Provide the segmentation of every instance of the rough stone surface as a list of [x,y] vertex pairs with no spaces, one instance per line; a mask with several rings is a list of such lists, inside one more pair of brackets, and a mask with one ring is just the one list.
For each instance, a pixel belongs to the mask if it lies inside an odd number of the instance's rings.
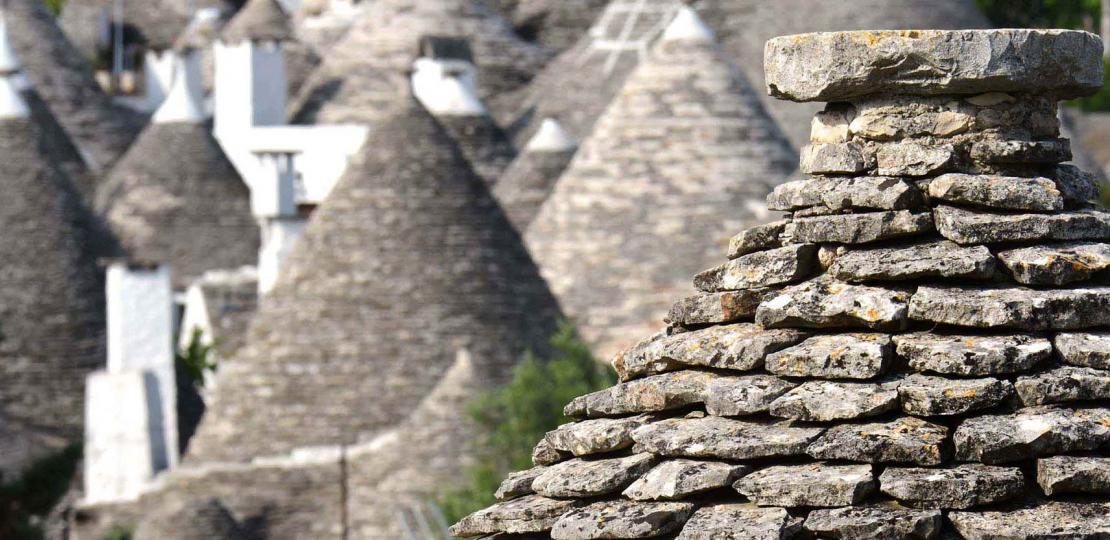
[[1030,285],[1052,285],[1059,286],[1088,279],[1110,267],[1110,244],[1086,242],[1034,246],[1002,251],[998,253],[998,258],[1019,283]]
[[995,406],[1013,394],[1013,387],[1008,381],[991,378],[979,379],[953,379],[915,374],[903,379],[897,389],[903,412],[918,416],[941,416],[961,414]]
[[1004,467],[976,464],[966,464],[951,468],[908,468],[888,467],[879,478],[880,490],[884,493],[914,507],[947,509],[964,509],[1001,502],[1018,496],[1025,490],[1025,479],[1020,469],[1015,467]]
[[743,255],[720,266],[700,273],[694,279],[694,284],[699,290],[710,292],[727,290],[750,289],[783,284],[803,279],[813,274],[817,268],[816,257],[818,246],[810,244],[794,244],[780,248]]
[[1072,156],[1068,139],[1057,139],[1038,141],[1014,140],[1002,140],[990,138],[973,143],[970,150],[970,157],[976,161],[991,164],[1054,164],[1070,160]]
[[769,223],[755,226],[739,233],[730,239],[727,257],[733,259],[754,252],[781,247],[783,241],[782,236],[788,221],[784,220],[780,220]]
[[552,540],[577,540],[619,538],[623,539],[650,538],[677,531],[686,521],[696,508],[694,504],[683,502],[637,502],[621,500],[615,500],[595,503],[568,513],[558,520],[551,529]]
[[865,249],[850,249],[837,256],[829,271],[834,278],[850,282],[907,280],[933,277],[952,278],[985,279],[993,275],[996,268],[995,258],[985,246],[962,247],[950,241],[927,241],[913,244]]
[[572,454],[568,452],[563,452],[555,449],[548,443],[546,439],[541,439],[534,448],[532,454],[532,460],[534,465],[539,466],[544,466],[551,465],[570,458]]
[[668,410],[703,403],[706,385],[718,376],[712,373],[697,371],[679,371],[656,375],[621,383],[610,388],[575,398],[565,407],[564,412],[569,416],[604,416]]
[[767,198],[768,208],[772,210],[791,211],[818,206],[822,206],[832,210],[866,209],[881,210],[899,210],[919,207],[923,202],[923,196],[916,186],[900,178],[872,176],[849,178],[827,177],[817,177],[780,184]]
[[1037,481],[1045,494],[1049,496],[1062,493],[1102,494],[1110,494],[1110,457],[1054,456],[1037,460]]
[[1055,336],[1054,343],[1057,351],[1062,361],[1068,364],[1099,369],[1110,370],[1110,333],[1060,333]]
[[769,467],[747,475],[736,482],[734,488],[760,506],[789,506],[837,507],[858,504],[876,488],[870,465],[835,465],[823,463],[813,464]]
[[694,494],[729,486],[737,479],[753,470],[751,466],[713,461],[700,461],[684,459],[676,459],[661,463],[626,488],[622,495],[633,500],[678,500]]
[[831,427],[806,450],[808,454],[818,459],[838,459],[869,463],[911,463],[927,466],[940,464],[947,457],[948,449],[947,436],[949,431],[946,427],[910,417],[905,417],[886,423],[860,424],[845,424]]
[[709,381],[706,386],[704,400],[706,410],[709,414],[719,416],[738,416],[766,412],[775,399],[794,388],[797,384],[770,375],[752,375],[739,377],[721,377]]
[[1020,377],[1015,381],[1014,386],[1023,403],[1028,406],[1068,402],[1100,400],[1110,400],[1110,371],[1081,367],[1067,366],[1034,375]]
[[776,289],[760,288],[693,295],[676,302],[670,309],[664,322],[688,326],[729,323],[753,318],[759,303],[767,296],[774,293]]
[[647,417],[639,417],[614,419],[600,418],[565,424],[547,433],[544,440],[553,448],[562,452],[569,452],[576,456],[580,456],[620,450],[632,446],[631,431],[647,422]]
[[464,518],[450,528],[452,536],[466,537],[503,532],[516,534],[549,531],[560,516],[583,504],[577,500],[555,500],[536,495],[530,495],[501,503],[476,512]]
[[819,278],[801,284],[785,288],[778,294],[763,301],[757,309],[756,322],[768,328],[793,327],[826,328],[866,328],[880,330],[897,330],[905,327],[910,295],[901,290],[849,284],[826,278]]
[[633,438],[641,450],[666,456],[680,456],[700,458],[749,459],[765,457],[780,457],[803,455],[808,445],[824,431],[820,428],[791,427],[787,425],[750,422],[710,416],[702,418],[664,420],[641,427],[633,433]]
[[670,336],[657,335],[618,355],[612,363],[622,381],[652,373],[668,371],[686,366],[701,366],[742,371],[754,369],[761,366],[766,355],[802,341],[808,334],[802,331],[791,329],[766,330],[757,324],[741,324],[718,326]]
[[761,508],[746,504],[722,504],[700,508],[688,521],[675,540],[779,540],[791,537],[798,528],[798,521],[781,508]]
[[1064,208],[1064,197],[1053,180],[1041,177],[1029,178],[992,175],[946,174],[930,180],[928,194],[932,199],[991,208],[1015,210],[1044,211],[1056,211]]
[[532,488],[539,495],[556,498],[586,498],[604,495],[620,491],[644,474],[653,466],[656,458],[651,454],[641,453],[625,457],[606,459],[585,459],[579,458],[563,462],[549,467],[533,481]]
[[848,540],[877,540],[902,539],[923,540],[937,538],[944,524],[941,512],[934,510],[915,510],[884,506],[861,506],[831,509],[818,509],[810,512],[804,524],[806,530],[816,534],[823,534],[833,538]]
[[808,145],[802,149],[800,159],[800,168],[802,172],[809,174],[851,174],[863,172],[869,168],[869,164],[863,152],[863,148],[855,143],[816,143]]
[[765,361],[767,370],[777,375],[793,377],[815,377],[849,379],[870,379],[883,373],[887,368],[892,352],[891,337],[885,334],[864,333],[838,334],[814,336],[793,347],[768,355]]
[[966,419],[956,429],[953,435],[957,459],[964,461],[979,461],[985,463],[1002,463],[1055,454],[1096,449],[1110,441],[1110,409],[1086,409],[1074,410],[1066,408],[1047,406],[1024,409],[1012,414],[978,416]]
[[537,466],[530,469],[509,473],[501,483],[495,495],[500,500],[510,499],[534,493],[532,486],[533,481],[546,470],[546,467],[541,466]]
[[1059,165],[1055,172],[1055,178],[1059,189],[1067,202],[1074,204],[1080,204],[1100,199],[1100,189],[1095,176],[1072,165]]
[[895,409],[898,404],[898,381],[875,384],[871,383],[855,383],[828,381],[809,381],[787,393],[773,402],[770,407],[770,413],[775,416],[804,421],[818,421],[822,422],[853,419],[877,415]]
[[954,528],[967,540],[1100,540],[1110,536],[1110,503],[1090,503],[1046,502],[1041,504],[1013,510],[981,512],[951,512],[948,517]]
[[1016,373],[1029,370],[1052,354],[1052,345],[1047,339],[1025,334],[987,336],[965,335],[944,335],[928,333],[913,333],[893,336],[898,355],[908,360],[909,366],[918,371],[965,376],[975,376]]
[[933,217],[929,212],[915,213],[908,210],[847,214],[795,218],[786,228],[785,233],[795,241],[813,243],[825,243],[829,242],[851,244],[859,244],[924,233],[934,230]]
[[985,328],[1005,327],[1025,330],[1082,329],[1110,324],[1110,287],[1101,287],[1049,290],[1036,290],[1018,287],[1002,288],[936,287],[922,285],[913,296],[908,310],[911,319],[963,326]]
[[1110,240],[1110,213],[1101,210],[1089,209],[1064,212],[1053,214],[1010,214],[975,211],[943,205],[934,210],[936,228],[944,237],[960,244],[977,244],[1020,241]]
[[956,150],[951,144],[932,145],[908,142],[881,145],[876,152],[877,173],[881,175],[913,177],[918,177],[931,175],[950,169],[956,157]]
[[778,37],[767,42],[764,53],[767,87],[772,96],[797,101],[838,101],[876,93],[913,94],[929,95],[1011,91],[1054,94],[1064,98],[1093,94],[1102,84],[1101,44],[1096,35],[1080,31],[1021,30],[891,31],[870,31],[818,33]]

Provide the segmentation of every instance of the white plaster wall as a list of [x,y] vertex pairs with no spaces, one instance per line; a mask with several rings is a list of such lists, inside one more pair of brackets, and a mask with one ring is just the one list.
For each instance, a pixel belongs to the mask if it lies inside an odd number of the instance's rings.
[[172,84],[177,56],[173,50],[158,51],[148,50],[144,56],[144,75],[147,110],[154,110],[158,108],[167,96]]
[[287,152],[265,152],[256,154],[259,171],[258,178],[251,181],[251,203],[253,215],[259,218],[291,217],[296,215],[295,188],[296,172],[293,161],[294,154]]
[[285,260],[292,248],[296,240],[302,233],[307,222],[303,219],[292,218],[267,220],[262,231],[262,245],[260,249],[258,273],[260,295],[266,294],[275,284]]
[[218,41],[214,45],[215,64],[214,89],[215,132],[222,134],[242,134],[253,127],[282,125],[286,124],[286,81],[283,52],[279,43],[254,43],[247,41],[229,45]]
[[86,503],[95,503],[129,501],[137,499],[145,485],[153,479],[155,474],[168,466],[168,455],[161,416],[157,410],[166,397],[159,394],[157,380],[149,371],[135,369],[114,373],[102,371],[90,374],[86,380],[86,420],[84,450],[84,494]]

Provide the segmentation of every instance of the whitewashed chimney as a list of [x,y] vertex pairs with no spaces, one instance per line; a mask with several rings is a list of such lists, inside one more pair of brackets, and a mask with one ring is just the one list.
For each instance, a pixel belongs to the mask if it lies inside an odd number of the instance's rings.
[[664,41],[715,41],[714,33],[704,23],[693,8],[684,5],[678,12],[664,31],[660,39]]
[[304,218],[291,217],[280,219],[272,219],[265,221],[262,225],[262,240],[259,254],[258,275],[259,294],[264,295],[272,289],[276,282],[282,267],[296,240],[302,233],[307,222]]
[[21,94],[23,88],[20,71],[21,64],[9,40],[6,18],[0,9],[0,118],[27,118],[30,113],[28,106]]
[[232,141],[234,136],[243,136],[253,127],[286,125],[287,84],[283,48],[280,41],[265,41],[243,40],[236,43],[226,43],[218,40],[214,45],[215,68],[214,85],[214,129],[218,137],[225,137]]
[[476,72],[475,66],[470,62],[458,59],[423,57],[417,59],[414,63],[411,79],[413,93],[429,112],[435,115],[482,116],[488,113],[477,95]]
[[173,56],[174,70],[173,82],[165,99],[156,111],[152,118],[152,123],[172,123],[176,122],[197,123],[205,121],[206,117],[204,110],[202,91],[202,74],[199,55],[195,51]]
[[256,153],[259,174],[251,182],[251,205],[253,214],[261,220],[276,218],[286,218],[295,216],[297,212],[296,203],[296,170],[294,164],[295,153],[280,151],[260,151]]
[[172,49],[158,50],[150,49],[145,52],[143,63],[145,93],[148,110],[156,110],[165,100],[169,93],[173,80],[178,53]]
[[525,148],[525,152],[548,152],[553,153],[570,151],[577,149],[577,142],[562,126],[556,119],[548,117],[544,119],[536,132],[528,142]]

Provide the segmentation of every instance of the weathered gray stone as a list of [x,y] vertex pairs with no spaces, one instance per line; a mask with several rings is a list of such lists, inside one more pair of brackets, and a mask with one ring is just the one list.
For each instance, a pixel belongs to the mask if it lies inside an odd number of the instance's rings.
[[1090,95],[1102,87],[1101,43],[1094,34],[1076,31],[1050,30],[913,30],[909,31],[866,31],[819,33],[777,37],[767,42],[764,54],[767,85],[771,96],[797,101],[839,101],[880,93],[932,95],[989,92],[1049,93],[1064,98]]
[[815,143],[803,147],[800,156],[800,171],[809,174],[852,174],[866,171],[870,166],[861,146],[857,143],[847,142],[845,143]]
[[567,513],[554,524],[551,531],[551,539],[556,540],[633,539],[650,538],[677,531],[686,521],[696,508],[694,504],[681,502],[638,502],[623,500],[614,500],[595,503]]
[[849,284],[823,277],[785,288],[776,295],[764,300],[757,309],[756,322],[768,328],[795,327],[822,328],[866,328],[880,330],[899,330],[905,328],[909,295],[903,290]]
[[829,381],[809,381],[787,393],[773,402],[770,407],[770,413],[775,416],[804,421],[828,421],[853,419],[877,415],[896,408],[898,403],[898,381],[883,382],[878,384],[868,383],[853,383]]
[[695,276],[693,285],[700,290],[708,292],[727,290],[750,289],[783,284],[806,278],[817,271],[816,257],[818,246],[810,244],[793,244],[780,248],[751,253],[729,261],[722,265],[702,272]]
[[1013,383],[1018,395],[1026,406],[1079,401],[1110,400],[1110,371],[1081,367],[1067,366],[1028,376],[1020,377]]
[[610,388],[575,398],[563,409],[566,416],[583,416],[596,417],[668,410],[703,403],[706,385],[718,375],[700,371],[684,370],[654,375],[641,379],[620,383]]
[[878,175],[911,177],[928,176],[950,169],[956,157],[955,148],[950,144],[931,145],[912,142],[903,142],[880,145],[876,152],[876,171]]
[[866,176],[850,178],[828,177],[816,177],[788,182],[777,186],[767,198],[768,208],[772,210],[791,211],[818,206],[822,206],[834,211],[854,209],[899,210],[917,207],[924,203],[924,198],[916,186],[900,178],[876,176]]
[[1015,467],[1003,467],[975,464],[966,464],[951,468],[908,468],[888,467],[879,478],[880,491],[908,505],[921,508],[962,509],[1004,501],[1020,495],[1025,490],[1025,479],[1020,469]]
[[975,161],[991,164],[1053,164],[1069,161],[1072,157],[1069,140],[1065,139],[1059,139],[1032,141],[1020,140],[1004,140],[989,138],[973,142],[970,152],[970,157]]
[[793,427],[787,425],[750,422],[709,416],[702,418],[669,419],[643,426],[633,433],[633,440],[645,451],[666,456],[680,456],[700,458],[745,459],[804,455],[806,447],[822,433],[824,429]]
[[687,366],[701,366],[742,371],[752,370],[761,366],[766,355],[802,341],[809,333],[793,329],[765,330],[761,325],[743,323],[725,326],[716,326],[670,336],[658,335],[635,346],[617,356],[613,364],[621,381],[648,374],[668,371]]
[[811,128],[810,141],[816,143],[836,143],[847,142],[850,138],[850,134],[851,108],[838,104],[828,104],[825,110],[817,112],[811,122]]
[[776,375],[795,377],[814,377],[848,379],[870,379],[883,373],[887,368],[893,352],[890,337],[885,334],[863,333],[821,335],[812,337],[793,347],[768,355],[765,361],[766,369]]
[[931,277],[985,279],[993,276],[996,266],[995,258],[985,246],[962,247],[952,242],[943,241],[928,241],[899,246],[864,249],[849,249],[837,256],[829,271],[832,276],[838,279],[851,282],[904,280]]
[[666,323],[688,326],[729,323],[753,318],[759,303],[766,297],[777,292],[777,289],[759,288],[693,295],[685,298],[672,305],[665,319]]
[[951,512],[947,518],[965,540],[1104,540],[1110,536],[1110,503],[1073,503],[1052,501],[1039,503],[1015,510],[983,512]]
[[921,286],[913,296],[909,308],[909,315],[911,319],[963,326],[985,328],[1007,327],[1025,330],[1070,329],[1083,329],[1110,324],[1110,287],[1093,287],[1076,289],[1036,290],[1020,287],[1002,288],[942,287]]
[[831,427],[807,449],[807,453],[816,459],[836,459],[869,463],[911,463],[928,466],[942,464],[948,452],[947,435],[949,431],[946,427],[910,417],[904,417],[887,423],[857,424],[846,424]]
[[623,495],[632,500],[678,500],[694,494],[729,486],[737,479],[752,470],[750,466],[713,461],[702,461],[683,459],[676,459],[660,463],[625,489]]
[[1063,285],[1074,282],[1087,280],[1095,274],[1110,268],[1110,244],[1087,242],[1043,245],[1000,251],[997,256],[1019,283],[1031,285]]
[[781,540],[789,538],[800,528],[800,521],[789,515],[784,508],[762,508],[747,504],[721,504],[700,508],[686,523],[682,531],[675,540]]
[[818,509],[809,513],[804,525],[806,530],[824,537],[846,540],[891,540],[895,539],[928,540],[938,538],[943,526],[943,516],[939,510],[918,510],[876,505],[875,506],[850,507],[831,509]]
[[937,416],[954,415],[996,406],[1013,394],[1013,387],[1008,381],[991,378],[977,379],[953,379],[915,374],[902,380],[898,388],[898,393],[902,409],[906,413],[919,416]]
[[738,377],[721,377],[712,380],[706,385],[704,403],[708,414],[719,416],[736,416],[753,414],[767,411],[773,401],[791,389],[795,388],[797,384],[769,375],[751,375]]
[[1054,456],[1037,460],[1037,482],[1047,496],[1063,493],[1102,494],[1110,494],[1110,457]]
[[1031,178],[994,175],[976,175],[955,173],[942,175],[929,181],[929,195],[932,199],[1000,209],[1040,211],[1054,211],[1064,209],[1064,199],[1055,182],[1047,178],[1039,177]]
[[783,234],[788,221],[784,220],[780,220],[759,225],[746,229],[730,239],[727,257],[733,259],[754,252],[781,247],[783,242]]
[[1012,414],[988,415],[966,419],[955,431],[953,436],[957,459],[964,461],[979,461],[985,463],[1002,463],[1055,454],[1096,449],[1110,441],[1110,409],[1086,409],[1076,410],[1060,407],[1047,406],[1020,410]]
[[1100,197],[1100,189],[1095,176],[1072,165],[1060,165],[1056,168],[1055,175],[1057,186],[1069,204],[1081,204],[1090,201],[1097,201]]
[[925,332],[893,336],[898,355],[908,360],[909,364],[914,370],[965,376],[975,376],[1016,373],[1029,370],[1051,355],[1053,345],[1046,339],[1025,334],[992,336],[954,335],[942,335]]
[[555,500],[536,495],[529,495],[497,504],[469,515],[464,518],[450,528],[450,534],[459,537],[469,537],[503,532],[517,534],[549,531],[562,515],[582,505],[581,501],[567,500]]
[[611,452],[632,446],[631,431],[650,420],[646,415],[628,418],[610,419],[606,418],[592,419],[565,424],[547,433],[545,439],[550,446],[558,451],[569,452],[577,456]]
[[604,459],[588,459],[578,458],[563,462],[549,467],[533,481],[532,488],[539,495],[557,498],[586,498],[619,492],[648,471],[655,463],[655,456],[644,453],[623,457]]
[[546,439],[541,439],[533,449],[532,458],[533,464],[537,466],[545,466],[554,464],[571,458],[573,455],[568,452],[561,452],[550,446]]
[[1060,333],[1055,336],[1054,343],[1059,355],[1063,362],[1073,365],[1106,370],[1110,370],[1110,333],[1101,332],[1093,333]]
[[832,507],[852,505],[860,502],[876,488],[870,465],[834,465],[823,463],[812,464],[768,467],[745,476],[734,484],[734,488],[760,506],[776,506],[795,507],[799,506]]
[[921,137],[952,137],[976,128],[976,109],[945,98],[921,98],[917,96],[878,96],[853,102],[858,112],[848,125],[851,135],[874,141],[893,141]]
[[979,244],[1016,241],[1089,240],[1110,240],[1110,214],[1102,210],[1088,209],[1049,214],[1006,214],[993,212],[973,211],[944,205],[934,208],[936,228],[945,238],[961,244]]
[[534,493],[532,486],[532,482],[547,469],[543,466],[537,466],[527,470],[509,473],[500,485],[494,496],[499,499],[504,500]]
[[929,232],[934,229],[933,217],[929,212],[915,213],[908,210],[895,211],[843,214],[809,217],[798,217],[786,226],[785,233],[798,242],[859,244]]

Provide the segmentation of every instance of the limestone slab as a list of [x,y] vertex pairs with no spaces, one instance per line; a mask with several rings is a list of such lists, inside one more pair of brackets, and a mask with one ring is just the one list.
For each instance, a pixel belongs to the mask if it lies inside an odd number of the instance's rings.
[[746,229],[730,239],[727,257],[733,259],[754,252],[781,247],[783,242],[783,234],[788,221],[784,220],[780,220],[759,225]]
[[545,466],[554,464],[572,457],[571,453],[557,450],[550,445],[545,439],[541,439],[534,448],[532,454],[532,460],[534,465],[541,466]]
[[898,355],[906,359],[913,370],[964,376],[976,376],[1017,373],[1031,369],[1051,355],[1053,346],[1047,339],[1027,334],[981,336],[975,335],[946,335],[923,332],[893,336]]
[[1093,94],[1102,84],[1101,43],[1095,35],[1086,32],[1057,30],[914,30],[910,31],[863,31],[816,33],[776,37],[767,42],[764,52],[764,65],[768,90],[772,96],[797,101],[841,101],[878,93],[929,95],[992,92],[1051,93],[1066,98]]
[[1110,503],[1090,503],[1047,502],[1014,510],[974,512],[951,512],[948,517],[954,528],[967,540],[1100,540],[1110,537]]
[[814,463],[801,465],[774,466],[756,471],[738,480],[734,485],[735,489],[760,506],[775,506],[796,507],[801,506],[824,507],[835,507],[853,505],[860,502],[876,488],[870,465],[835,465],[824,463]]
[[1110,244],[1090,242],[1074,242],[1070,243],[1043,245],[1000,251],[997,257],[1019,283],[1030,285],[1054,285],[1058,286],[1089,279],[1095,274],[1110,268]]
[[1055,164],[1070,160],[1072,156],[1069,140],[1065,139],[1055,139],[1030,141],[1026,140],[1004,140],[990,138],[973,142],[970,151],[970,157],[975,161],[991,164]]
[[915,208],[923,204],[924,198],[916,186],[900,178],[877,176],[863,176],[850,178],[828,177],[815,177],[787,182],[776,187],[767,198],[768,208],[772,210],[793,211],[805,208],[820,206],[836,211],[853,209],[898,210]]
[[926,233],[934,230],[933,215],[928,212],[915,213],[908,210],[829,215],[806,217],[796,217],[784,230],[794,241],[809,243],[831,243],[860,244]]
[[878,383],[861,383],[830,381],[808,381],[777,399],[770,405],[770,413],[775,416],[804,421],[818,421],[823,422],[854,419],[877,415],[895,409],[898,404],[898,381]]
[[638,502],[623,500],[614,500],[595,503],[567,513],[558,520],[551,529],[551,539],[556,540],[583,540],[616,538],[625,539],[651,538],[679,530],[696,508],[695,504],[682,502]]
[[1006,501],[1020,495],[1025,490],[1025,477],[1018,467],[1004,467],[976,464],[965,464],[950,468],[910,468],[888,467],[879,478],[880,491],[913,507],[944,509],[964,509]]
[[1011,414],[987,415],[965,419],[956,429],[953,435],[957,459],[964,461],[979,461],[985,463],[1003,463],[1056,454],[1096,449],[1110,441],[1110,409],[1073,409],[1061,407],[1046,406],[1023,409]]
[[685,525],[681,533],[677,536],[675,540],[780,540],[792,537],[800,525],[799,520],[789,515],[784,508],[762,508],[747,504],[719,504],[698,509]]
[[709,416],[704,418],[688,418],[664,420],[643,426],[633,433],[633,440],[645,451],[665,456],[732,459],[740,460],[767,457],[781,457],[803,455],[808,445],[824,431],[820,428],[805,428],[786,425],[751,422]]
[[1054,456],[1037,460],[1037,482],[1047,496],[1065,493],[1096,494],[1110,494],[1110,457],[1080,456]]
[[930,540],[938,538],[943,526],[943,517],[940,511],[909,509],[876,505],[830,509],[818,509],[809,513],[804,524],[806,530],[816,534],[844,540],[874,540],[909,539]]
[[515,498],[520,496],[527,495],[534,493],[531,486],[533,481],[547,469],[543,466],[537,466],[526,470],[509,473],[501,483],[495,494],[495,497],[502,500]]
[[1089,209],[1070,211],[1052,214],[1038,214],[1028,213],[1016,214],[976,211],[944,205],[935,208],[933,213],[937,230],[946,238],[960,244],[986,244],[1004,242],[1027,241],[1110,240],[1110,213],[1101,210]]
[[932,175],[951,169],[956,158],[956,148],[950,144],[924,144],[913,142],[901,142],[880,145],[876,152],[876,172],[880,175],[890,176],[919,177]]
[[919,416],[949,416],[994,407],[1013,394],[1013,386],[1007,381],[993,378],[973,379],[951,379],[942,377],[914,374],[902,380],[898,388],[898,393],[902,410],[908,414]]
[[1026,406],[1030,406],[1057,403],[1102,400],[1110,400],[1110,371],[1084,367],[1066,366],[1033,375],[1020,377],[1015,381],[1014,386],[1018,395]]
[[575,398],[563,410],[569,416],[586,416],[591,417],[620,415],[668,410],[703,403],[706,385],[718,375],[706,372],[687,370],[654,375],[621,383],[606,389]]
[[1090,201],[1097,201],[1100,197],[1100,189],[1098,181],[1095,176],[1072,165],[1060,165],[1056,168],[1054,177],[1058,188],[1069,204],[1081,204]]
[[994,274],[996,267],[995,258],[985,246],[962,247],[952,241],[942,241],[919,242],[889,247],[849,249],[837,256],[829,271],[834,278],[849,282],[880,281],[894,281],[927,278],[947,278],[988,279]]
[[924,466],[937,465],[943,462],[948,452],[947,436],[949,428],[911,417],[902,417],[891,422],[864,424],[845,424],[831,427],[807,449],[807,453],[816,459],[834,459],[870,463],[911,463]]
[[682,459],[675,459],[660,463],[625,489],[622,495],[633,500],[678,500],[694,494],[729,486],[737,479],[752,470],[750,466],[723,462]]
[[778,289],[766,288],[759,288],[692,295],[673,304],[665,318],[665,322],[685,326],[697,326],[711,324],[720,324],[752,319],[759,304],[766,296],[776,293]]
[[865,172],[870,166],[869,161],[863,153],[863,149],[859,144],[851,142],[843,143],[814,143],[803,147],[800,156],[800,171],[809,174],[851,174]]
[[823,277],[785,288],[776,295],[763,301],[757,309],[756,322],[768,328],[796,327],[813,328],[864,328],[878,330],[899,330],[905,327],[910,296],[907,292],[899,289],[850,284]]
[[1053,180],[1041,177],[1030,178],[995,175],[978,175],[954,173],[942,175],[930,181],[928,194],[932,199],[998,209],[1037,211],[1056,211],[1064,208],[1064,197]]
[[704,404],[709,414],[719,416],[739,416],[766,412],[775,399],[798,385],[770,375],[750,375],[735,377],[719,377],[708,382],[705,388]]
[[529,495],[497,504],[488,508],[480,510],[465,517],[449,529],[453,536],[466,537],[500,533],[522,534],[548,531],[562,515],[582,505],[581,501],[569,500],[557,500],[535,495]]
[[578,458],[556,464],[543,471],[532,483],[532,489],[539,495],[555,498],[588,498],[619,492],[648,471],[656,461],[655,455],[644,453],[623,457],[604,459],[588,459]]
[[1110,324],[1110,287],[1094,287],[1071,289],[1037,290],[1020,287],[1007,287],[989,288],[920,286],[909,304],[909,315],[911,319],[969,327],[990,328],[1012,328],[1024,330],[1083,329]]
[[697,274],[694,279],[695,288],[707,292],[760,288],[783,284],[806,278],[816,272],[817,268],[816,258],[818,246],[810,244],[793,244],[779,248],[751,253],[731,260],[722,265]]
[[776,375],[794,377],[815,377],[845,379],[870,379],[883,373],[887,368],[892,355],[891,337],[885,334],[867,333],[849,333],[814,336],[793,347],[768,355],[765,361],[766,369]]
[[646,416],[614,419],[604,418],[591,419],[565,424],[547,433],[545,439],[550,446],[558,451],[569,452],[576,456],[580,456],[617,451],[632,446],[631,431],[649,421]]
[[1110,370],[1110,333],[1102,332],[1094,332],[1092,333],[1060,333],[1055,336],[1054,343],[1057,351],[1062,361],[1068,364],[1084,367],[1090,367],[1098,369]]
[[748,371],[762,366],[766,355],[802,341],[809,333],[794,329],[766,329],[757,324],[742,323],[730,325],[713,327],[667,336],[659,334],[618,355],[612,363],[621,381],[649,374],[669,371],[687,366],[700,366],[741,371]]

